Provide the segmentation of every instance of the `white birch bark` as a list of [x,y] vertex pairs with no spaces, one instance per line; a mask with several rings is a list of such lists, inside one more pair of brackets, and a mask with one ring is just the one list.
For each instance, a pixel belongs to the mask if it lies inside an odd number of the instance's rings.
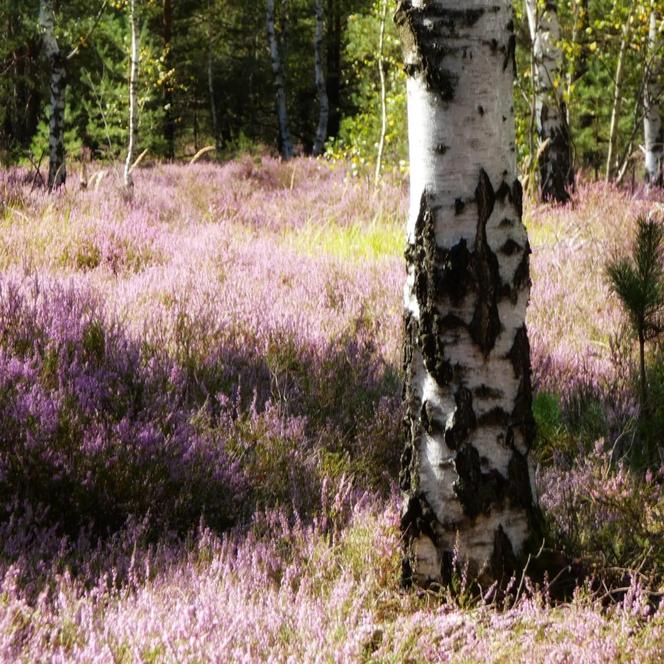
[[536,509],[527,456],[534,432],[531,405],[529,345],[524,321],[529,297],[529,245],[522,219],[522,193],[516,168],[513,93],[515,43],[511,0],[468,0],[461,9],[455,0],[400,0],[395,18],[402,39],[407,80],[411,183],[410,211],[407,227],[407,280],[405,288],[405,443],[400,481],[405,497],[402,524],[404,547],[403,581],[426,585],[449,581],[454,554],[482,579],[505,579],[519,563],[535,521]]
[[319,102],[319,119],[313,149],[314,156],[318,156],[322,154],[327,137],[327,133],[329,116],[329,103],[323,67],[322,56],[324,29],[324,13],[322,0],[315,0],[316,29],[314,43],[315,67],[315,80]]
[[275,92],[277,116],[279,128],[279,133],[280,151],[283,158],[288,159],[292,157],[294,152],[289,130],[283,67],[276,31],[275,22],[275,0],[266,0],[266,4],[267,10],[266,15],[267,29],[270,49]]
[[573,183],[574,176],[572,162],[571,140],[567,123],[567,114],[562,94],[563,55],[560,46],[560,31],[556,4],[550,0],[545,0],[544,4],[535,0],[525,0],[526,9],[532,42],[536,125],[540,143],[539,153],[540,189],[542,199],[560,202],[566,202],[569,198],[568,190]]
[[133,186],[132,168],[137,137],[138,113],[137,94],[139,55],[138,19],[136,13],[135,0],[130,0],[131,53],[130,58],[129,106],[129,133],[128,148],[124,171],[124,185],[130,190]]
[[663,183],[664,135],[664,129],[661,116],[660,106],[662,94],[662,61],[659,51],[661,44],[658,34],[658,22],[654,1],[651,6],[649,30],[649,45],[644,100],[644,124],[646,180],[650,186],[661,187]]
[[387,128],[387,98],[386,81],[384,59],[384,46],[387,12],[387,0],[382,0],[382,6],[379,38],[378,59],[378,64],[380,83],[381,121],[381,127],[377,151],[376,165],[374,179],[376,185],[380,180],[382,164]]
[[66,59],[60,49],[55,34],[55,15],[53,5],[53,0],[40,0],[39,24],[43,39],[43,44],[50,68],[50,107],[49,130],[49,163],[48,186],[50,190],[64,184],[66,180],[65,150],[64,141],[66,74]]
[[614,91],[609,133],[607,156],[605,179],[607,183],[611,180],[614,168],[614,155],[616,144],[619,118],[621,113],[622,99],[623,71],[626,52],[629,40],[630,32],[631,18],[633,11],[633,6],[630,10],[627,20],[623,26],[621,43],[616,68],[614,83]]

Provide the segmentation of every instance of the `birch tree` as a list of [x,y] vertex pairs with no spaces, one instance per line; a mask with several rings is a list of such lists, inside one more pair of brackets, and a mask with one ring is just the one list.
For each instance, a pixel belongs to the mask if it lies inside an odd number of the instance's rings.
[[315,6],[316,26],[314,44],[315,66],[315,80],[319,102],[319,119],[312,153],[316,156],[322,154],[327,136],[328,123],[329,117],[329,104],[324,73],[322,57],[324,30],[324,13],[322,0],[315,0]]
[[270,48],[276,103],[277,116],[279,129],[279,140],[281,156],[285,159],[293,157],[294,152],[289,130],[283,67],[279,43],[277,36],[275,22],[275,0],[266,0],[266,15],[267,29]]
[[522,219],[522,189],[517,177],[513,97],[515,54],[513,12],[510,0],[469,0],[462,8],[453,0],[399,0],[396,17],[402,43],[407,81],[411,180],[410,209],[407,227],[404,364],[405,437],[400,484],[406,498],[402,514],[404,582],[424,585],[449,581],[454,558],[468,564],[470,573],[485,581],[506,579],[517,568],[535,526],[537,510],[527,455],[535,433],[531,408],[531,373],[528,337],[524,320],[529,296],[529,243]]
[[565,104],[561,94],[563,78],[563,57],[560,45],[560,30],[556,4],[550,0],[545,0],[544,4],[535,0],[525,0],[532,45],[535,112],[536,125],[540,143],[539,156],[540,190],[542,199],[565,203],[569,198],[568,189],[572,186],[574,178],[570,132],[568,128]]
[[135,0],[130,0],[129,6],[130,14],[131,44],[130,67],[129,100],[129,135],[127,155],[125,163],[124,174],[124,185],[129,189],[133,187],[132,167],[134,160],[134,154],[137,137],[138,115],[137,91],[139,58],[138,29],[138,20],[136,12]]
[[387,128],[387,94],[384,55],[385,32],[386,28],[387,10],[388,9],[387,0],[382,0],[380,19],[379,44],[378,51],[378,63],[380,86],[381,118],[381,129],[378,143],[376,165],[374,177],[375,184],[378,184],[380,180]]
[[659,51],[661,47],[661,41],[658,34],[658,24],[656,6],[654,0],[652,1],[649,22],[648,56],[644,94],[644,124],[646,180],[650,186],[662,187],[663,183],[664,129],[662,122],[660,108],[660,102],[662,94],[662,63]]
[[50,93],[49,144],[49,162],[48,185],[49,191],[65,183],[66,179],[65,148],[64,141],[66,74],[66,58],[60,48],[55,33],[55,14],[52,0],[40,0],[39,24],[43,39],[44,50],[49,63]]

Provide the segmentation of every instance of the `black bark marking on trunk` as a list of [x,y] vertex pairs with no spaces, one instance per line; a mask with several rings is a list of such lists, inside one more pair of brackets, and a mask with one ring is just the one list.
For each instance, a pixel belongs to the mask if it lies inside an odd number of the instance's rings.
[[478,417],[478,423],[479,427],[488,426],[505,427],[509,425],[510,421],[510,416],[504,409],[497,407],[490,410]]
[[495,400],[502,399],[504,395],[502,391],[488,386],[483,384],[473,389],[474,396],[480,399],[489,400]]
[[449,150],[448,146],[442,143],[440,143],[435,146],[434,151],[436,154],[443,155]]
[[532,394],[530,350],[526,326],[524,325],[516,333],[512,347],[506,357],[512,362],[515,378],[520,379],[519,386],[512,415],[512,426],[521,430],[527,450],[531,448],[536,432],[536,427],[532,411]]
[[455,215],[459,215],[464,211],[465,207],[465,203],[462,198],[459,198],[455,199]]
[[504,59],[503,64],[503,71],[507,70],[507,68],[511,62],[513,69],[513,74],[516,79],[517,74],[516,55],[516,36],[513,34],[511,34],[508,40],[507,46],[506,46]]
[[408,76],[422,75],[429,90],[438,94],[443,101],[452,101],[458,81],[458,75],[443,66],[444,59],[451,51],[444,45],[450,37],[457,36],[459,27],[472,27],[483,15],[485,10],[480,8],[461,10],[436,7],[413,7],[411,0],[400,0],[394,18],[404,52],[405,71]]
[[518,562],[508,535],[506,534],[501,525],[496,531],[494,537],[494,546],[490,565],[493,576],[493,578],[499,581],[499,587],[503,587],[505,583],[514,573],[518,566]]
[[404,317],[404,334],[403,363],[404,375],[403,400],[406,405],[406,411],[402,422],[404,443],[404,448],[401,454],[399,483],[402,490],[409,491],[417,481],[417,446],[420,435],[419,414],[417,410],[419,406],[419,400],[415,394],[413,385],[414,371],[413,357],[417,347],[419,331],[418,321],[408,312]]
[[510,238],[503,245],[500,249],[501,253],[507,256],[511,256],[518,252],[522,251],[523,247],[514,240]]
[[445,431],[445,425],[444,421],[440,419],[433,404],[429,401],[425,401],[422,407],[420,416],[423,430],[433,437],[442,435]]
[[544,103],[541,109],[538,126],[540,139],[542,143],[548,140],[548,144],[539,156],[540,186],[542,200],[565,203],[570,200],[569,190],[574,186],[574,174],[571,135],[566,120],[565,102],[561,102],[561,108],[559,112],[561,119],[560,123],[554,127],[548,127],[549,107]]
[[468,438],[470,432],[476,428],[477,422],[473,407],[473,397],[471,392],[466,388],[460,387],[455,394],[455,410],[447,424],[446,422],[444,437],[446,445],[452,450],[458,449]]
[[513,204],[515,208],[519,219],[521,219],[523,215],[523,189],[521,183],[518,178],[513,181],[511,193],[511,199]]
[[482,472],[482,462],[479,452],[472,444],[465,444],[458,450],[455,460],[455,467],[458,477],[453,487],[456,495],[467,517],[473,519],[482,514],[489,514],[492,506],[500,504],[505,496],[507,481],[495,468],[486,473]]
[[436,534],[437,517],[423,494],[419,493],[409,497],[400,521],[400,526],[403,537],[402,586],[411,587],[413,580],[413,556],[412,545],[414,541],[421,536],[427,536],[438,549],[438,538]]
[[515,271],[513,279],[513,287],[517,292],[525,287],[529,287],[531,283],[530,276],[530,255],[532,252],[529,243],[527,242],[521,259]]
[[496,196],[488,176],[485,171],[481,168],[479,181],[475,194],[478,210],[478,222],[473,259],[473,264],[477,293],[477,298],[473,318],[468,329],[472,339],[480,348],[486,358],[494,346],[501,329],[501,324],[498,311],[498,302],[501,284],[498,260],[489,245],[487,239],[486,226],[495,206]]
[[508,493],[511,504],[515,507],[521,507],[527,510],[531,508],[533,504],[533,499],[530,481],[530,476],[526,457],[515,449],[508,465]]

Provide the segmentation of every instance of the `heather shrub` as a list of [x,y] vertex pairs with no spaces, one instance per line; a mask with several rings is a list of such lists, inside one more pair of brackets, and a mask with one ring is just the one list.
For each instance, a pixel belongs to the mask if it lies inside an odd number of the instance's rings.
[[179,405],[182,401],[181,386],[171,381],[169,364],[147,358],[117,324],[108,321],[97,301],[85,292],[54,286],[41,287],[35,282],[23,290],[11,283],[4,283],[0,292],[0,415],[0,497],[7,501],[12,497],[49,505],[51,515],[73,531],[91,521],[98,529],[117,528],[131,515],[149,515],[154,528],[189,528],[203,513],[212,525],[223,527],[235,521],[247,484],[236,463],[227,455],[223,436],[198,434],[192,422],[192,413]]
[[615,461],[613,448],[600,439],[589,454],[578,456],[570,465],[559,459],[557,463],[542,470],[539,477],[540,499],[559,544],[572,556],[582,558],[589,567],[595,567],[600,575],[621,579],[630,572],[639,573],[652,582],[664,580],[664,552],[661,547],[664,530],[664,466],[657,472],[648,471],[645,476],[635,473],[621,460]]

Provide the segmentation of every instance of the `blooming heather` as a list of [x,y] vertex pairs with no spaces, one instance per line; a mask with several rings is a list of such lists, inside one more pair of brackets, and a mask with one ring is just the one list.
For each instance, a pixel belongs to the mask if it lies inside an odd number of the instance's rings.
[[[398,500],[392,489],[400,452],[400,371],[403,223],[407,205],[404,184],[390,180],[377,189],[322,161],[298,159],[285,163],[266,157],[223,164],[162,165],[136,172],[134,198],[122,195],[117,169],[111,168],[86,191],[63,188],[49,196],[21,169],[0,172],[0,660],[5,661],[551,661],[657,661],[664,635],[664,617],[640,575],[626,581],[630,589],[605,611],[591,591],[580,589],[569,605],[553,606],[545,589],[514,583],[511,607],[498,612],[490,599],[463,610],[439,597],[402,594],[398,588]],[[529,318],[536,388],[554,397],[568,424],[591,407],[601,411],[608,437],[634,413],[629,344],[622,317],[602,278],[604,257],[628,245],[635,218],[648,205],[604,186],[585,186],[568,207],[528,209],[534,283]],[[611,465],[610,441],[588,456],[540,469],[541,499],[557,537],[578,547],[603,547],[632,520],[649,543],[661,534],[661,490],[656,476],[641,490],[627,471]],[[622,538],[627,560],[636,560],[641,550]],[[637,515],[635,497],[649,506]]]

